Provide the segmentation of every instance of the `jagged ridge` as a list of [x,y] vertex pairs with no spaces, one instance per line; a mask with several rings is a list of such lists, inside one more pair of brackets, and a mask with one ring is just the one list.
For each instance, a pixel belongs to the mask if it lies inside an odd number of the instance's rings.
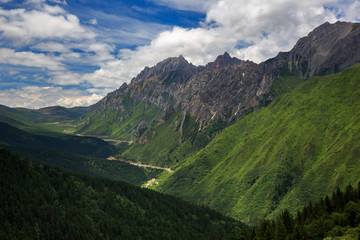
[[[125,84],[115,91],[109,94],[92,108],[95,113],[90,114],[90,119],[96,115],[100,115],[107,110],[112,110],[117,112],[115,120],[120,124],[127,118],[131,118],[131,108],[126,108],[126,100],[131,99],[133,106],[141,102],[147,105],[153,105],[163,114],[174,111],[184,111],[199,120],[200,128],[207,125],[213,120],[219,118],[230,120],[272,101],[271,87],[274,81],[284,75],[292,75],[304,79],[317,75],[324,75],[338,72],[352,65],[360,60],[360,23],[337,22],[333,24],[326,23],[313,30],[308,36],[301,38],[290,52],[280,53],[274,58],[259,64],[230,57],[228,53],[220,56],[213,62],[208,64],[204,67],[197,67],[189,63],[181,56],[174,58],[168,58],[151,68],[147,67],[127,85]],[[134,127],[128,131],[133,131]],[[91,124],[88,120],[87,124]]]

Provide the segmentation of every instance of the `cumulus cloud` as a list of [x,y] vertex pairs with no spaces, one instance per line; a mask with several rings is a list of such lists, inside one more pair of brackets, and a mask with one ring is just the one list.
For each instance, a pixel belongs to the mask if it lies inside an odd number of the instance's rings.
[[[88,81],[95,85],[105,83],[107,87],[115,83],[119,86],[123,82],[127,82],[133,77],[145,66],[151,66],[168,57],[182,55],[195,65],[202,65],[213,60],[220,54],[227,50],[231,55],[244,59],[248,59],[258,63],[276,55],[280,51],[289,51],[296,41],[317,26],[327,21],[333,22],[337,20],[335,10],[324,6],[334,2],[330,0],[307,0],[296,2],[289,0],[256,0],[252,1],[240,0],[220,0],[207,5],[203,2],[203,7],[207,9],[206,18],[199,28],[188,29],[179,27],[175,27],[170,30],[162,32],[148,45],[138,47],[134,50],[122,49],[119,53],[120,60],[115,60],[102,65],[100,69],[85,76]],[[175,7],[182,2],[186,5],[188,1],[170,1]],[[244,43],[246,47],[239,47],[239,42]]]
[[17,65],[25,66],[30,67],[37,67],[45,69],[54,70],[64,70],[64,66],[58,61],[55,58],[44,55],[46,54],[38,53],[34,53],[30,51],[27,51],[17,52],[12,49],[6,48],[0,48],[0,63],[4,64]]
[[[226,51],[241,59],[248,59],[258,63],[276,55],[280,51],[289,51],[299,38],[308,34],[312,29],[326,21],[333,22],[338,20],[359,21],[360,1],[310,0],[295,1],[291,0],[209,0],[192,1],[188,0],[148,0],[171,8],[204,12],[206,17],[197,28],[165,27],[156,23],[145,23],[128,17],[108,15],[101,12],[92,12],[91,18],[86,21],[87,26],[81,23],[78,17],[69,13],[62,7],[67,1],[55,0],[51,1],[62,5],[48,5],[45,0],[28,0],[37,6],[31,10],[25,9],[4,10],[0,7],[0,35],[2,39],[11,39],[14,45],[0,48],[0,63],[40,68],[46,70],[48,78],[43,81],[53,86],[46,88],[36,87],[16,89],[0,92],[0,102],[5,104],[10,94],[16,94],[16,105],[24,107],[39,107],[59,104],[67,106],[92,104],[96,100],[104,96],[106,92],[117,88],[124,82],[128,82],[146,66],[152,66],[166,58],[182,55],[195,65],[204,65]],[[99,27],[97,26],[105,20],[123,26],[118,29]],[[80,85],[88,90],[65,90],[60,87],[65,85]],[[116,44],[127,42],[139,46],[135,48],[117,49]],[[27,50],[13,50],[20,46],[28,46]],[[81,69],[92,66],[85,71],[77,71],[75,66]]]
[[19,89],[12,89],[4,91],[0,91],[0,103],[12,107],[21,107],[35,109],[42,108],[42,107],[59,105],[67,107],[82,106],[86,106],[94,104],[103,98],[103,96],[96,93],[89,94],[86,90],[82,91],[77,89],[64,89],[61,87],[47,87],[30,86]]
[[45,4],[39,9],[30,10],[22,9],[5,10],[0,7],[0,28],[1,36],[10,40],[16,44],[29,44],[36,40],[51,39],[61,39],[62,41],[68,39],[79,39],[94,38],[95,34],[81,26],[79,19],[75,15],[69,14],[62,8],[58,6],[50,6]]
[[359,16],[360,8],[360,1],[358,0],[353,1],[349,0],[351,1],[343,1],[339,3],[335,3],[329,6],[335,7],[334,8],[339,12],[337,13],[341,16],[340,18],[341,20],[354,21],[360,21],[360,14]]

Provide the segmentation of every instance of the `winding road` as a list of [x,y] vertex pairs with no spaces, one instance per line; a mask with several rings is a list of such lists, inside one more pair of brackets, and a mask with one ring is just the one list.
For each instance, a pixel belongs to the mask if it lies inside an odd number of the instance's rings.
[[111,156],[106,159],[111,160],[119,161],[130,164],[136,166],[149,168],[158,169],[164,170],[170,173],[171,173],[175,172],[169,168],[165,168],[161,167],[148,164],[144,164],[140,162],[135,162],[127,160],[118,159],[112,156]]

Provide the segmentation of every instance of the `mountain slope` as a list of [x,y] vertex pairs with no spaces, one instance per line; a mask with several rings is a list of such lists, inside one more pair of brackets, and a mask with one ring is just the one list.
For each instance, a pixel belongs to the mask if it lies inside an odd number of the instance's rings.
[[350,183],[355,184],[360,180],[360,138],[360,66],[359,64],[338,74],[309,79],[294,90],[277,98],[267,107],[262,108],[246,116],[233,125],[227,128],[202,150],[189,159],[168,178],[163,180],[156,189],[182,197],[187,200],[204,204],[247,222],[255,222],[264,217],[269,217],[273,218],[279,214],[283,208],[287,208],[294,212],[311,200],[316,200],[330,193],[338,186],[344,186]]
[[[92,108],[86,119],[82,121],[78,131],[82,133],[98,135],[102,132],[113,137],[130,139],[132,135],[138,137],[138,125],[152,127],[167,110],[185,111],[198,120],[201,129],[217,119],[230,120],[245,114],[252,109],[256,109],[271,102],[274,96],[271,86],[282,77],[291,77],[285,84],[295,86],[301,82],[296,78],[305,79],[314,76],[336,73],[360,61],[360,23],[337,22],[333,24],[325,23],[315,29],[307,36],[299,40],[291,51],[279,53],[276,57],[259,64],[230,57],[228,53],[221,55],[213,62],[208,64],[204,67],[196,67],[189,63],[181,56],[174,58],[168,58],[151,68],[147,67],[129,84],[125,84],[115,91],[109,94]],[[113,124],[104,132],[105,126],[109,126],[110,120]],[[289,80],[295,84],[286,84]],[[292,90],[285,88],[281,90]],[[143,103],[142,107],[137,106]]]
[[182,85],[194,74],[201,70],[203,67],[196,67],[189,63],[181,56],[167,59],[150,68],[146,67],[137,77],[133,79],[129,85],[124,84],[117,90],[109,94],[103,99],[92,107],[90,111],[79,124],[78,132],[83,134],[100,135],[108,135],[113,138],[130,140],[134,137],[139,137],[139,132],[145,128],[154,125],[166,112],[171,110],[176,102],[177,96]]
[[40,109],[34,110],[22,108],[10,108],[0,104],[0,122],[3,122],[24,130],[39,133],[37,132],[45,133],[51,131],[61,132],[68,131],[74,127],[74,122],[80,120],[83,115],[89,111],[89,107],[79,107],[67,108],[58,106],[42,108]]
[[107,158],[108,157],[115,152],[115,147],[112,145],[104,141],[97,138],[89,137],[83,137],[61,134],[54,134],[53,136],[49,136],[31,133],[18,129],[9,125],[5,123],[0,122],[0,143],[11,146],[19,147],[23,147],[41,150],[53,150],[62,151],[90,156]]
[[229,239],[232,230],[236,228],[244,228],[242,224],[204,207],[195,206],[171,196],[140,188],[121,182],[99,179],[71,173],[27,160],[21,159],[4,150],[0,149],[0,201],[2,208],[0,215],[0,239],[7,239]]
[[[82,134],[102,136],[131,141],[135,143],[129,150],[119,157],[173,168],[182,163],[185,159],[205,146],[220,131],[238,119],[255,110],[270,103],[275,97],[290,91],[313,75],[320,75],[337,72],[360,60],[360,23],[337,22],[333,24],[326,23],[313,30],[309,35],[299,40],[290,52],[279,53],[276,57],[259,64],[230,57],[228,53],[221,55],[213,62],[208,64],[204,67],[196,67],[186,61],[182,56],[175,58],[168,58],[152,67],[147,67],[129,84],[125,84],[92,107],[85,117],[79,122],[77,131]],[[189,118],[190,122],[182,121]]]

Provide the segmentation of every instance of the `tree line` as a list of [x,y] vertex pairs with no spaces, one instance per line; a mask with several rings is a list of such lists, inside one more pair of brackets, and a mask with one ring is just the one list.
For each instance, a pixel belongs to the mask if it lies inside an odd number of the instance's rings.
[[258,240],[301,240],[314,239],[314,240],[327,238],[331,239],[340,236],[348,235],[348,239],[360,239],[360,181],[356,189],[350,184],[342,191],[339,187],[331,196],[327,196],[314,204],[311,202],[300,210],[293,216],[288,210],[284,210],[277,219],[271,221],[267,219],[262,220],[259,225],[251,230],[243,229],[239,232],[233,232],[232,239],[241,240],[255,239]]

